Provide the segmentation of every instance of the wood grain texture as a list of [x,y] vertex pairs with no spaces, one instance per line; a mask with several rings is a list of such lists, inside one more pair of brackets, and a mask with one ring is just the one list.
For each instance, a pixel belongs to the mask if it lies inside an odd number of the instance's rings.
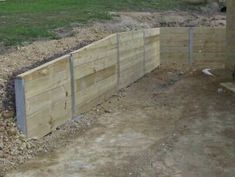
[[[82,113],[83,113],[104,100],[105,97],[110,97],[113,92],[117,91],[117,42],[116,35],[111,35],[104,39],[96,42],[81,49],[72,53],[72,58],[74,65],[74,81],[75,89],[74,87],[75,92],[74,97],[75,95],[75,113],[77,116]],[[100,98],[104,98],[101,100]]]
[[216,62],[225,61],[226,55],[226,32],[225,28],[219,28],[221,27],[215,28],[201,27],[199,28],[194,28],[193,51],[193,56],[194,62],[203,61],[207,61]]
[[146,29],[148,30],[144,30],[144,56],[144,74],[148,73],[152,71],[160,65],[160,29]]
[[178,64],[183,64],[188,63],[189,55],[188,50],[189,52],[189,28],[161,28],[160,33],[160,44],[161,44],[160,48],[160,52],[161,64],[173,64],[171,63]]
[[143,76],[144,74],[144,35],[143,31],[136,31],[134,32],[124,33],[120,33],[119,36],[119,43],[120,71],[120,78],[119,89],[124,88]]
[[206,61],[217,62],[225,61],[226,45],[226,32],[225,28],[197,27],[193,28],[192,40],[191,42],[192,46],[192,50],[189,50],[190,39],[189,36],[189,28],[182,27],[184,28],[161,28],[160,42],[161,44],[160,50],[161,64],[188,64],[191,59],[193,63],[197,63],[201,61]]
[[18,125],[28,137],[41,137],[51,132],[71,118],[76,117],[89,110],[94,106],[101,103],[115,93],[119,88],[123,88],[129,85],[139,79],[145,74],[159,66],[160,62],[160,29],[149,29],[144,31],[134,31],[111,35],[103,39],[50,62],[24,73],[18,76],[16,80],[16,92]]
[[24,81],[24,88],[25,110],[25,120],[27,129],[26,133],[28,137],[41,137],[47,134],[63,123],[71,118],[71,89],[70,76],[69,55],[60,58],[18,76],[18,77]]

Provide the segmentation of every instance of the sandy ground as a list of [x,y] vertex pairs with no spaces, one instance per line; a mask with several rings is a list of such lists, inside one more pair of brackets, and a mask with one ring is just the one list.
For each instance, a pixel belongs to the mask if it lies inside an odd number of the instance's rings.
[[234,149],[235,145],[235,95],[223,89],[219,85],[221,81],[231,78],[229,74],[222,70],[214,70],[215,77],[209,77],[202,74],[200,70],[190,69],[166,69],[162,68],[155,71],[121,92],[85,115],[80,119],[92,118],[93,122],[87,130],[73,138],[60,140],[70,142],[65,146],[59,146],[52,151],[26,163],[13,172],[9,173],[5,177],[32,177],[51,176],[62,177],[66,176],[71,177],[125,177],[129,176],[138,177],[220,177],[233,177],[235,173],[235,153]]

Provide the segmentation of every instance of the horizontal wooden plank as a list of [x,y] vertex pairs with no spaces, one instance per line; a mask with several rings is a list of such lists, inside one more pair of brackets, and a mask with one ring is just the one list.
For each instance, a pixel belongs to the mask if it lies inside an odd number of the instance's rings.
[[[225,59],[225,53],[226,43],[225,36],[226,32],[225,28],[217,28],[201,27],[197,27],[192,29],[193,33],[193,39],[192,43],[193,53],[193,60],[200,61],[217,60],[217,61]],[[161,28],[161,35],[160,39],[161,45],[160,49],[161,51],[161,59],[162,63],[176,62],[181,63],[187,63],[189,58],[189,28],[177,28],[179,29],[171,28]]]
[[102,70],[86,76],[80,79],[76,80],[77,90],[75,91],[81,91],[88,88],[93,85],[112,76],[117,77],[116,74],[116,65],[112,65],[114,66],[111,66]]
[[63,71],[65,65],[67,64],[70,57],[70,55],[64,55],[66,56],[59,57],[59,58],[46,63],[40,66],[30,70],[17,76],[17,78],[19,78],[24,79],[30,81],[28,80],[33,80],[38,79],[45,76],[46,75],[50,74],[47,71],[52,69],[52,67],[55,71],[56,72],[61,72],[61,68]]
[[47,92],[63,85],[69,81],[70,79],[70,77],[68,73],[66,72],[62,72],[58,73],[54,73],[48,76],[43,77],[45,78],[36,79],[38,80],[34,80],[27,82],[26,80],[25,85],[25,96],[27,99],[41,94],[45,92]]
[[[111,36],[87,46],[83,48],[71,53],[72,56],[74,61],[74,66],[76,66],[82,64],[91,62],[98,59],[103,58],[110,55],[110,53],[115,53],[117,46],[117,42],[116,35],[111,35]],[[104,52],[105,51],[107,52]]]
[[113,55],[108,57],[102,58],[98,60],[80,65],[74,67],[74,78],[77,79],[81,78],[85,76],[102,70],[113,65],[116,65],[117,63],[117,54],[115,53],[113,53]]
[[111,97],[112,95],[116,93],[117,89],[117,87],[115,86],[112,87],[111,86],[109,90],[107,90],[98,96],[94,98],[96,99],[91,100],[88,102],[82,102],[82,103],[77,105],[78,111],[77,109],[77,113],[78,115],[84,113],[88,111],[93,107],[97,105],[102,103],[103,102],[107,99]]
[[159,36],[160,34],[160,28],[154,28],[152,29],[146,29],[144,30],[145,36],[147,39],[148,37],[153,38],[155,36]]
[[95,51],[92,50],[94,49],[89,49],[89,48],[84,52],[73,54],[72,55],[74,66],[75,67],[79,65],[80,65],[93,62],[97,60],[107,58],[107,57],[112,59],[116,54],[117,56],[117,46],[115,45],[108,45],[103,48],[100,48]]
[[143,63],[141,62],[139,62],[137,63],[131,67],[130,67],[126,69],[121,71],[120,76],[120,81],[119,88],[124,88],[126,87],[140,78],[144,75],[144,70]]
[[19,76],[23,79],[24,79],[25,87],[25,97],[28,98],[35,96],[53,89],[62,85],[70,80],[70,76],[69,59],[68,57],[64,57],[57,60],[55,62],[51,62],[51,65],[45,65],[42,67],[38,67],[38,68],[23,74]]
[[[111,88],[117,87],[117,78],[114,76],[112,76],[110,77],[95,84],[94,84],[86,89],[84,90],[78,91],[76,95],[76,104],[79,105],[88,103],[92,101],[104,93]],[[79,110],[79,107],[78,108]]]
[[218,47],[208,48],[207,46],[204,46],[200,47],[194,47],[193,51],[199,53],[226,53],[226,48],[222,47]]
[[161,51],[159,51],[163,54],[164,53],[170,53],[168,54],[173,53],[188,53],[189,48],[184,46],[179,46],[175,47],[161,47]]
[[[143,67],[144,61],[142,60],[133,60],[131,61],[130,59],[128,63],[127,61],[125,65],[124,63],[120,69],[120,72],[133,68],[135,68],[136,65],[142,65],[143,68],[144,66]],[[143,57],[142,55],[141,59]],[[140,71],[135,71],[138,72]]]
[[144,35],[143,31],[131,31],[133,32],[129,32],[119,33],[119,42],[121,43],[125,43],[129,41],[130,42],[134,41],[135,40],[143,40]]
[[68,99],[67,101],[56,103],[51,107],[44,108],[43,110],[32,115],[28,117],[27,122],[27,126],[28,130],[27,135],[29,137],[37,137],[39,138],[44,136],[50,132],[54,130],[60,125],[61,125],[71,118],[71,105],[69,100]]
[[137,54],[145,52],[144,51],[144,44],[143,46],[142,44],[134,48],[125,49],[123,46],[120,46],[120,49],[119,54],[120,60],[124,60],[130,58],[131,58],[135,55],[139,55]]
[[218,35],[225,34],[226,28],[222,27],[215,27],[217,28],[209,27],[195,27],[197,28],[193,28],[193,32],[196,34],[201,34],[206,36],[207,34],[212,35]]
[[29,116],[33,113],[38,112],[40,112],[42,108],[49,107],[51,106],[51,104],[62,101],[66,99],[71,98],[71,93],[70,82],[68,82],[63,85],[59,87],[57,87],[49,91],[44,92],[39,95],[33,97],[27,98],[26,99],[26,110],[27,116]]
[[[27,129],[26,133],[28,137],[41,137],[45,135],[54,129],[63,122],[67,120],[72,117],[71,100],[71,86],[70,65],[69,61],[70,59],[70,55],[66,55],[22,74],[18,76],[24,81],[25,93],[24,92],[25,100],[25,120]],[[50,120],[50,125],[46,120]]]
[[24,90],[25,110],[25,132],[30,137],[41,137],[47,134],[71,118],[80,114],[94,106],[113,94],[118,88],[118,78],[117,71],[120,71],[120,89],[134,82],[142,77],[146,72],[150,72],[159,65],[160,49],[160,28],[156,29],[151,29],[121,33],[109,36],[103,39],[73,52],[20,75],[18,77],[24,84]]
[[226,53],[193,53],[193,56],[194,60],[202,60],[209,61],[213,61],[220,60],[218,61],[222,60],[224,61],[226,57]]
[[175,35],[180,34],[184,34],[188,33],[189,29],[188,27],[163,27],[160,29],[160,33],[161,35],[168,34],[177,34]]

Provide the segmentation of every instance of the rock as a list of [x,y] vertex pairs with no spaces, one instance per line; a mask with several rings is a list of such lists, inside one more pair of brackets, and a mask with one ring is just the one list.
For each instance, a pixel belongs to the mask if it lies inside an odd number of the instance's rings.
[[27,149],[31,149],[32,147],[30,143],[27,143],[26,147]]
[[38,141],[38,138],[37,137],[33,137],[28,140],[32,141]]
[[104,112],[107,113],[112,113],[112,110],[105,109]]
[[1,126],[0,128],[0,132],[4,132],[5,130],[5,128]]
[[212,12],[216,12],[220,11],[220,7],[218,3],[216,2],[212,2],[208,4],[208,7]]
[[26,137],[24,134],[20,134],[19,137],[19,138],[21,141],[25,141]]
[[226,20],[216,20],[211,22],[211,26],[214,27],[226,26]]
[[11,129],[7,130],[7,134],[10,136],[15,136],[17,134],[17,130],[14,128],[9,128]]
[[26,149],[27,148],[27,144],[25,143],[23,143],[20,148],[22,151]]
[[2,114],[3,118],[7,119],[15,117],[14,116],[14,112],[12,111],[10,111],[6,110],[8,111],[3,111]]
[[12,149],[10,154],[14,156],[16,156],[20,153],[19,152],[17,148],[14,148]]
[[3,158],[4,158],[4,154],[2,150],[0,150],[0,159]]
[[184,72],[180,72],[179,75],[180,76],[184,75]]

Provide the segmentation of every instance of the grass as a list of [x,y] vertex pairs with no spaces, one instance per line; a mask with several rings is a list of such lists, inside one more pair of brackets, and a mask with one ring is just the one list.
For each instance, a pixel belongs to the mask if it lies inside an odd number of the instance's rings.
[[185,4],[180,0],[7,0],[4,2],[0,2],[0,43],[6,46],[19,45],[26,41],[29,42],[39,39],[53,39],[59,37],[52,31],[59,27],[69,27],[73,22],[84,23],[95,20],[105,20],[112,19],[108,12],[111,11],[142,11],[147,9],[150,10],[166,10],[186,7]]

